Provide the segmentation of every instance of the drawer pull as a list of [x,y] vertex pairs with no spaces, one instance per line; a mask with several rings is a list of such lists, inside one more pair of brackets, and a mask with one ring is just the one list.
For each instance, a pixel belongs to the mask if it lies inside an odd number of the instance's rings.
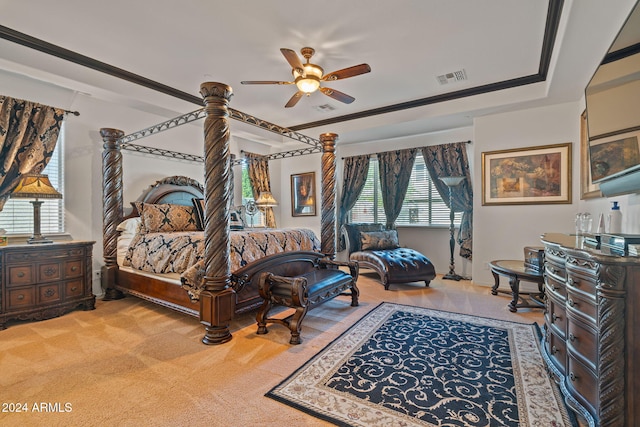
[[568,300],[568,304],[571,308],[572,307],[579,305],[570,298]]
[[551,353],[554,354],[558,353],[559,350],[558,350],[556,346],[552,346]]
[[73,292],[77,291],[77,286],[76,288],[75,286],[71,288],[72,293]]
[[577,339],[577,337],[571,333],[569,335],[569,339],[571,342],[575,342]]
[[25,275],[25,273],[21,271],[20,271],[15,275],[19,278],[23,278]]
[[25,297],[24,294],[21,294],[17,296],[17,300],[24,300]]
[[55,290],[52,288],[48,288],[45,292],[45,296],[48,297],[53,297],[51,296],[55,295]]
[[557,320],[561,318],[562,317],[558,316],[555,312],[552,316],[553,322],[556,322]]
[[578,378],[579,377],[572,372],[571,371],[569,376],[572,381],[576,381]]
[[71,269],[72,272],[76,272],[78,269],[78,267],[76,266],[72,266]]

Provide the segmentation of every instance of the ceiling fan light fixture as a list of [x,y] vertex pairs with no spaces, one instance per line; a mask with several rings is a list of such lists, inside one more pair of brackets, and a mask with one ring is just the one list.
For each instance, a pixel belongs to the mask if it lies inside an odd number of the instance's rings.
[[324,72],[322,68],[317,65],[310,63],[303,64],[303,73],[301,73],[296,69],[293,70],[293,74],[295,78],[295,83],[299,90],[307,94],[313,93],[320,88],[320,80]]
[[314,76],[309,76],[305,78],[301,77],[296,78],[295,83],[299,90],[307,94],[313,93],[320,88],[320,82],[318,78]]

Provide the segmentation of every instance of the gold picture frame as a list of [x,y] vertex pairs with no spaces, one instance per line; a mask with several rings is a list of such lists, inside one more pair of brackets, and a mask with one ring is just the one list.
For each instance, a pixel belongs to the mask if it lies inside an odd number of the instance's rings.
[[587,126],[587,113],[585,109],[580,117],[580,147],[581,197],[582,200],[591,198],[602,197],[598,184],[592,182],[592,178],[589,157],[589,144]]
[[542,146],[519,148],[488,152],[482,152],[482,205],[512,205],[535,204],[571,204],[571,186],[572,144],[567,143]]
[[306,172],[308,173],[292,174],[291,177],[291,203],[292,215],[293,217],[302,216],[317,216],[316,206],[315,172]]

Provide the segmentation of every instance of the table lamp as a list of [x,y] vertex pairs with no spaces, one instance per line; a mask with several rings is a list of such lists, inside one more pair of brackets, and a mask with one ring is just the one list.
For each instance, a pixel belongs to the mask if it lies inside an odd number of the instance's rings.
[[47,175],[39,174],[24,174],[18,185],[10,195],[11,198],[23,198],[36,199],[32,202],[34,213],[34,231],[32,237],[26,241],[30,244],[49,243],[53,243],[53,241],[45,238],[40,231],[41,220],[40,209],[43,201],[38,199],[61,199],[63,195],[54,188],[49,180]]

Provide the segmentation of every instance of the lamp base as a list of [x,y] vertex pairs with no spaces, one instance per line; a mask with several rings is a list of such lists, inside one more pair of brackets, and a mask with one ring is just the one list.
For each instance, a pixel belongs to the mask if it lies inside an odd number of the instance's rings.
[[27,241],[28,244],[46,244],[53,243],[53,241],[42,236],[38,237],[32,236],[34,237],[29,238]]
[[457,280],[455,281],[465,280],[465,278],[464,277],[459,275],[454,272],[452,274],[451,272],[443,276],[443,279],[448,280]]

